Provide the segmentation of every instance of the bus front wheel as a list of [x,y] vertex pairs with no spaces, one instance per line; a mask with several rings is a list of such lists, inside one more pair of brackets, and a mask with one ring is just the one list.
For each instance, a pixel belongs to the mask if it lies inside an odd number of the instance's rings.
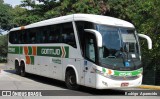
[[72,90],[76,90],[80,87],[79,86],[77,83],[76,79],[76,75],[74,71],[75,70],[68,70],[66,73],[65,82],[67,87]]

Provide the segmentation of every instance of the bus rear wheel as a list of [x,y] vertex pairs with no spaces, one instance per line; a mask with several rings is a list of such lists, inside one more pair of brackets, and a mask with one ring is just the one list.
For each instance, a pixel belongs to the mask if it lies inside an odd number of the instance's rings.
[[16,74],[20,75],[20,67],[18,62],[16,60],[15,63],[15,70]]
[[78,86],[77,82],[76,78],[77,80],[76,75],[74,71],[75,70],[68,70],[66,73],[65,82],[67,87],[72,90],[77,90],[79,88],[79,84]]
[[25,66],[24,62],[22,62],[20,67],[21,68],[20,73],[20,74],[22,77],[26,76],[25,67]]

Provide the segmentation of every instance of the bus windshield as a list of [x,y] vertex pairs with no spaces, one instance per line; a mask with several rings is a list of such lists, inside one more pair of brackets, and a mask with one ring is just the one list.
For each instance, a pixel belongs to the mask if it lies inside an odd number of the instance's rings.
[[137,69],[141,67],[140,54],[140,50],[139,46],[138,39],[135,34],[135,29],[131,29],[122,27],[113,27],[102,25],[97,25],[97,30],[101,33],[102,37],[102,46],[103,47],[99,48],[99,62],[101,66],[106,67],[111,69],[120,70],[133,70]]

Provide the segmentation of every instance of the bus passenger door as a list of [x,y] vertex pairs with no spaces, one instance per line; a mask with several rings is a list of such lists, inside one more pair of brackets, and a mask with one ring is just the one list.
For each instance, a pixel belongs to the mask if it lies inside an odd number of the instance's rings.
[[94,35],[90,33],[86,33],[85,44],[85,55],[84,66],[83,70],[85,79],[84,78],[85,82],[84,80],[86,86],[95,87],[96,82],[94,81],[96,81],[96,77],[94,72],[93,71],[93,66],[95,65],[96,61],[96,39]]

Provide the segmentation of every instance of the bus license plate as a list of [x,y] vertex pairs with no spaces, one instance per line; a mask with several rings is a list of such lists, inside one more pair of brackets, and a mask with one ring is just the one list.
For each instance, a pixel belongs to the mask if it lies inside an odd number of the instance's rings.
[[127,87],[129,84],[130,83],[121,83],[121,87]]

